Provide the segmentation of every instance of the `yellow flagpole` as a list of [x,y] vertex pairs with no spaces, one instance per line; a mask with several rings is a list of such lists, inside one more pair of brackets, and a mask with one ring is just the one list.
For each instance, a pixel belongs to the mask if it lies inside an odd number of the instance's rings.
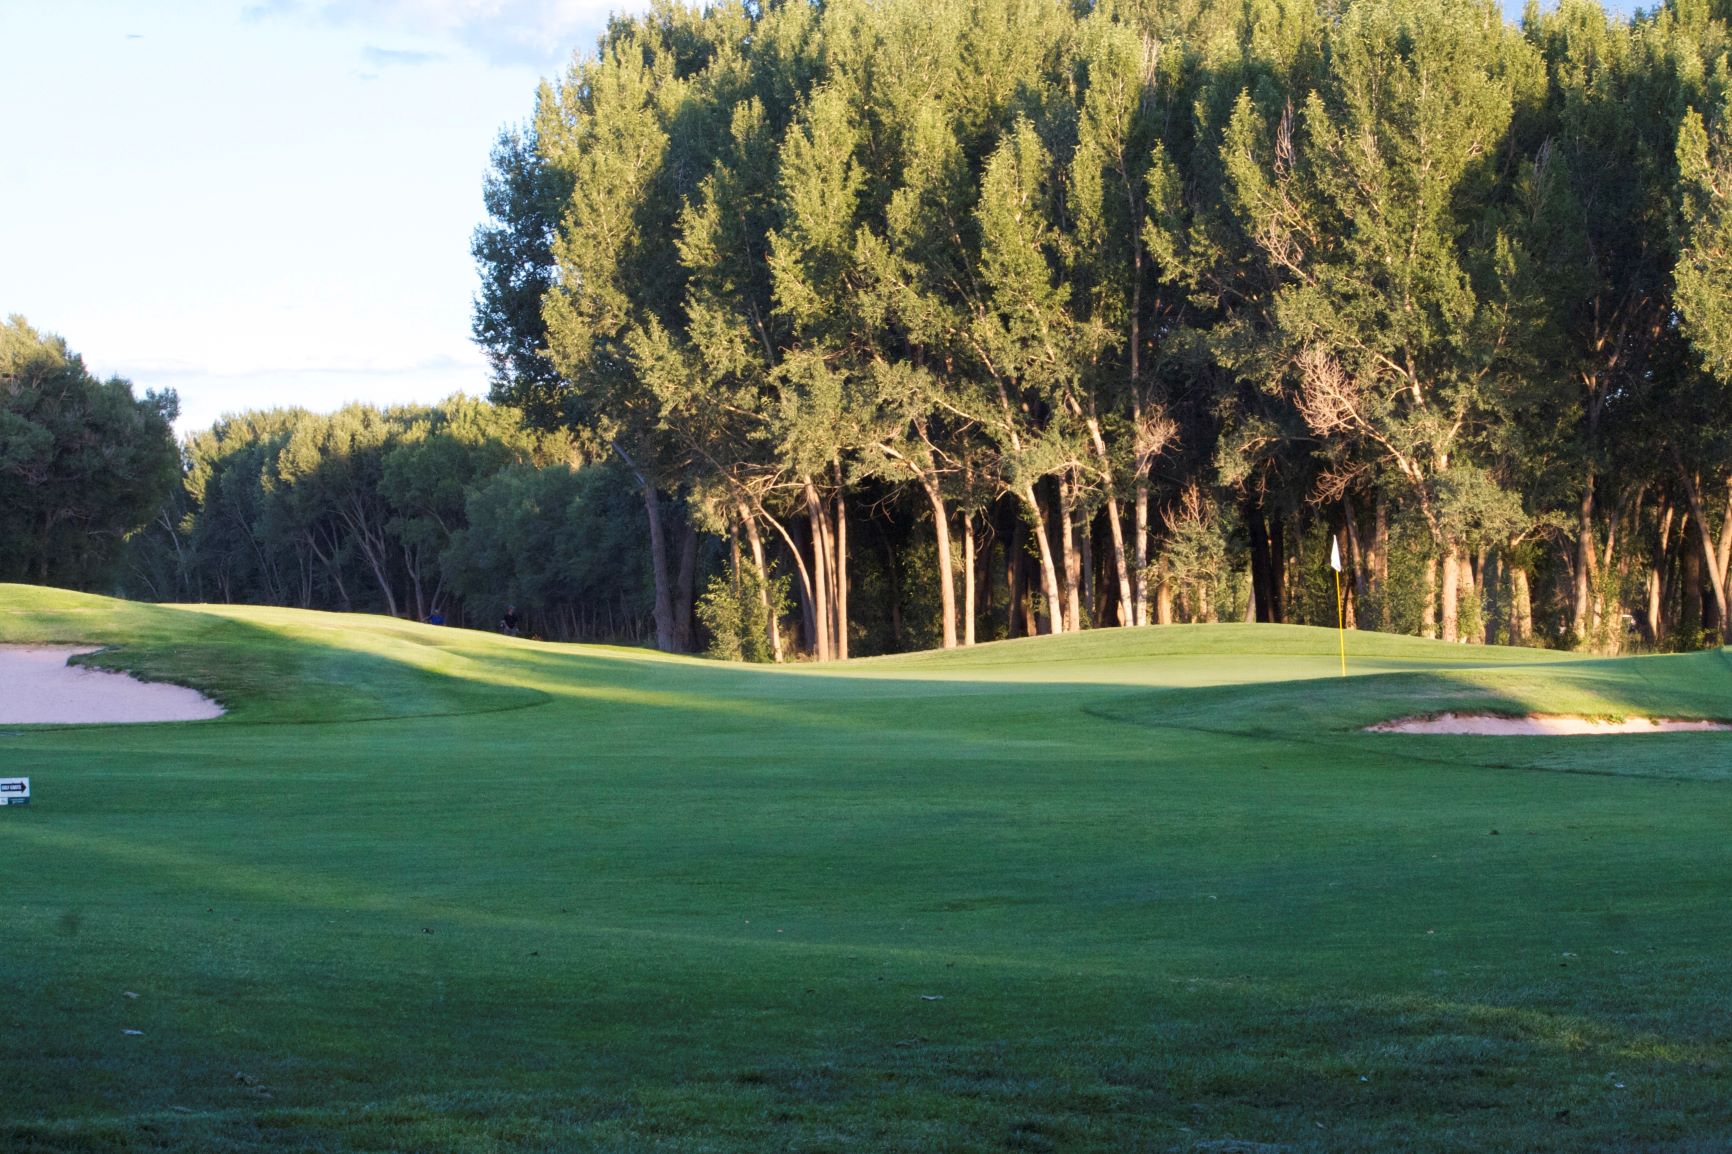
[[1343,604],[1340,569],[1335,569],[1334,574],[1337,597],[1338,625],[1338,634],[1340,645],[1340,653],[1341,673],[1343,677],[1347,676],[1345,656],[1344,610]]

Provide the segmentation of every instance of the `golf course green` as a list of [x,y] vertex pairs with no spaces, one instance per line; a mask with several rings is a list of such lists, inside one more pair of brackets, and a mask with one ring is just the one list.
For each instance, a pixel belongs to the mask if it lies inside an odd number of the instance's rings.
[[1334,632],[1291,626],[1181,626],[1112,630],[822,666],[748,667],[607,647],[554,645],[381,618],[258,608],[142,605],[28,586],[0,585],[0,641],[111,645],[83,661],[201,688],[229,709],[214,722],[0,728],[0,774],[32,777],[32,805],[0,810],[0,1151],[1188,1151],[1726,1150],[1732,1135],[1732,733],[1532,738],[1365,733],[1377,721],[1449,710],[1716,718],[1732,717],[1732,666],[1725,651],[1610,659],[1353,633],[1342,679]]

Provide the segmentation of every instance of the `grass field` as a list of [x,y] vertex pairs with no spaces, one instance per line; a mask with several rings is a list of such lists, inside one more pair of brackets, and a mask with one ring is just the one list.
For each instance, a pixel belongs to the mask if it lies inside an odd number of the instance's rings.
[[34,805],[0,812],[0,1151],[365,1151],[1726,1150],[1732,1130],[1732,734],[1492,739],[1362,733],[1365,723],[1443,708],[1732,717],[1732,666],[1723,652],[1606,661],[1352,634],[1354,677],[1337,678],[1334,634],[1296,627],[1222,626],[1110,631],[817,668],[743,668],[620,649],[548,645],[381,619],[262,609],[139,606],[30,587],[0,586],[0,640],[107,642],[97,662],[201,686],[231,708],[215,723],[0,730],[0,773],[32,776]]

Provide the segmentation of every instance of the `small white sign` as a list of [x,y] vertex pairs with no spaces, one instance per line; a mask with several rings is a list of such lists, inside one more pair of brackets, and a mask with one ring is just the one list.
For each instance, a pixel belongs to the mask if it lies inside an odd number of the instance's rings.
[[25,777],[12,777],[8,778],[0,778],[0,806],[19,805],[28,805],[30,800],[30,779]]

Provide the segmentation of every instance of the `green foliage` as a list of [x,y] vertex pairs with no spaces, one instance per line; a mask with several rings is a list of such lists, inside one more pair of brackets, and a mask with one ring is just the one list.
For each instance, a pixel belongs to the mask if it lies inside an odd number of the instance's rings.
[[1458,633],[1461,638],[1473,641],[1478,641],[1483,638],[1485,629],[1484,609],[1485,599],[1481,588],[1476,585],[1472,590],[1459,594],[1457,603],[1458,623]]
[[155,517],[176,484],[181,464],[171,428],[178,402],[172,391],[135,397],[130,383],[117,377],[98,381],[60,337],[38,333],[16,314],[0,325],[0,580],[23,580],[88,589],[109,589],[119,567],[126,539]]
[[1423,634],[1424,611],[1427,594],[1425,571],[1427,566],[1435,563],[1429,535],[1424,527],[1404,521],[1392,527],[1387,565],[1388,575],[1380,588],[1373,585],[1358,605],[1360,627],[1417,637]]
[[451,622],[492,628],[507,604],[516,603],[537,629],[552,636],[642,637],[642,545],[630,535],[643,516],[629,479],[613,466],[575,470],[581,457],[569,435],[526,429],[519,411],[458,395],[435,406],[382,409],[356,405],[328,415],[290,409],[235,414],[187,440],[185,485],[130,547],[127,589],[153,599],[234,602],[377,611],[425,618],[437,609]]
[[1147,578],[1152,582],[1170,580],[1179,595],[1182,619],[1190,621],[1242,620],[1246,604],[1242,550],[1233,548],[1232,540],[1237,527],[1230,513],[1197,488],[1187,491],[1166,520],[1166,535],[1159,558]]
[[771,578],[763,574],[756,565],[748,561],[732,574],[718,574],[712,577],[697,606],[698,617],[710,634],[709,655],[723,660],[765,663],[775,659],[769,622],[787,615],[791,607],[789,596],[790,581],[786,576]]
[[1335,629],[1337,621],[1335,572],[1328,565],[1331,544],[1330,526],[1319,520],[1315,520],[1305,527],[1295,550],[1297,564],[1290,576],[1290,587],[1286,601],[1286,617],[1290,622]]
[[543,161],[533,127],[526,130],[505,129],[496,143],[482,195],[491,220],[476,229],[471,246],[481,281],[474,308],[473,335],[490,360],[495,398],[512,403],[541,423],[557,425],[563,420],[558,376],[547,353],[542,301],[553,286],[553,248],[565,193],[560,173]]
[[[1661,589],[1659,630],[1699,625],[1679,582],[1681,534],[1660,541],[1657,512],[1732,479],[1732,429],[1725,421],[1732,112],[1725,5],[1676,3],[1628,18],[1579,0],[1510,23],[1491,0],[1189,0],[1176,4],[850,2],[657,7],[611,21],[596,45],[538,91],[532,120],[500,135],[485,184],[474,330],[494,369],[494,395],[589,461],[613,456],[654,515],[620,514],[647,533],[658,645],[685,649],[694,570],[673,590],[684,532],[753,534],[808,618],[850,616],[796,629],[815,653],[834,636],[867,651],[956,640],[954,539],[965,512],[1004,587],[1067,616],[1080,552],[1057,529],[1065,507],[1083,516],[1098,573],[1123,580],[1125,606],[1094,605],[1096,620],[1127,620],[1161,577],[1177,585],[1183,616],[1232,617],[1245,602],[1246,541],[1281,543],[1251,578],[1268,613],[1328,625],[1336,598],[1315,536],[1376,506],[1402,526],[1387,583],[1354,573],[1362,624],[1421,630],[1424,574],[1450,550],[1490,557],[1489,572],[1529,574],[1537,632],[1570,645]],[[474,490],[537,446],[440,432],[439,415],[373,420],[361,411],[294,422],[288,441],[256,450],[269,464],[207,470],[219,519],[171,503],[134,570],[149,590],[168,588],[177,565],[212,595],[417,612],[451,591],[441,568]],[[466,562],[470,589],[565,587],[484,553]],[[1508,586],[1469,590],[1453,610],[1507,629]],[[1586,557],[1611,548],[1621,581],[1592,589]],[[1720,540],[1724,504],[1706,499],[1699,533]],[[1019,604],[981,625],[1027,620]]]
[[534,634],[558,637],[582,636],[640,641],[646,636],[651,594],[642,545],[642,509],[617,465],[536,467],[526,463],[509,465],[474,487],[466,499],[467,527],[454,532],[439,561],[472,624],[491,628],[512,604],[520,608]]
[[1684,330],[1706,370],[1723,385],[1732,383],[1732,72],[1722,55],[1712,80],[1709,118],[1693,109],[1686,114],[1679,130],[1677,156],[1680,177],[1679,256],[1675,272],[1676,294]]

